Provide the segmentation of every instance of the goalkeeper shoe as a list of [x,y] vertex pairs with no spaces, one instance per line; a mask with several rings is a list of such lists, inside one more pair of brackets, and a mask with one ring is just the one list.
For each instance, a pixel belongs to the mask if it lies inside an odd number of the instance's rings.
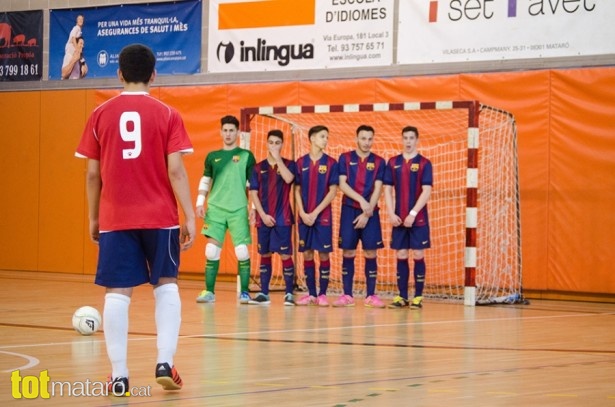
[[214,303],[215,301],[215,295],[212,291],[203,290],[196,299],[197,304],[198,303]]
[[413,309],[418,309],[422,308],[422,301],[423,297],[421,296],[418,296],[414,297],[410,305],[410,308]]
[[400,296],[396,296],[391,304],[389,304],[388,308],[399,309],[409,307],[409,303],[408,300]]
[[271,303],[269,295],[262,293],[258,293],[255,297],[255,298],[249,300],[249,304],[254,305],[267,305]]
[[164,390],[178,390],[182,388],[183,382],[174,366],[171,368],[168,363],[158,363],[156,367],[156,382],[162,386]]
[[251,298],[248,292],[244,291],[240,293],[239,298],[239,303],[242,304],[249,304],[249,303],[251,300]]

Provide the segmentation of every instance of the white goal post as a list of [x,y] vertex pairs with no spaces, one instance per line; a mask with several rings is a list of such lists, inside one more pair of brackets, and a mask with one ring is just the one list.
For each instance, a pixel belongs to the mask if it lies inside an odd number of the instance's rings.
[[[433,165],[434,181],[429,207],[432,245],[426,252],[425,298],[464,303],[468,305],[522,302],[521,243],[516,128],[513,116],[508,112],[472,101],[443,101],[439,102],[413,102],[245,108],[241,110],[242,144],[253,151],[258,162],[267,155],[266,134],[271,129],[282,129],[285,139],[283,156],[295,160],[309,151],[308,129],[316,124],[329,127],[329,141],[325,153],[337,159],[342,152],[356,148],[356,128],[364,123],[375,128],[373,152],[387,159],[401,152],[401,129],[409,124],[419,128],[419,152],[431,160]],[[385,248],[378,251],[378,278],[377,293],[385,297],[397,295],[395,252],[389,248],[391,227],[386,215],[384,197],[380,197],[380,209]],[[331,256],[330,294],[342,294],[341,269],[341,249],[336,249]],[[357,253],[354,292],[358,297],[365,294],[364,262],[360,249]],[[259,257],[256,248],[256,234],[253,230],[253,244],[251,249],[253,281],[258,282]],[[272,289],[283,286],[279,256],[274,256]],[[341,196],[340,192],[333,203],[334,223],[333,239],[337,243]],[[304,288],[303,259],[299,252],[294,257],[297,274],[297,288]]]

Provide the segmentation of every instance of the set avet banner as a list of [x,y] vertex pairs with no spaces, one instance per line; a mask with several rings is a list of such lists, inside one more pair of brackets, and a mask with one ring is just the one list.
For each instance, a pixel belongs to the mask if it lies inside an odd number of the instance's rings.
[[35,81],[41,79],[43,70],[43,43],[43,10],[8,12],[0,12],[0,81]]
[[87,78],[105,78],[117,76],[119,53],[124,46],[134,43],[140,43],[151,47],[157,59],[156,68],[158,75],[191,74],[200,73],[202,14],[202,0],[187,0],[169,3],[129,4],[124,5],[71,9],[50,9],[49,79],[60,79],[66,44],[79,16],[83,17],[81,32],[84,42],[84,57],[88,67]]
[[487,61],[604,55],[615,53],[615,1],[611,0],[425,0],[421,1],[399,1],[398,45],[397,62],[401,64]]

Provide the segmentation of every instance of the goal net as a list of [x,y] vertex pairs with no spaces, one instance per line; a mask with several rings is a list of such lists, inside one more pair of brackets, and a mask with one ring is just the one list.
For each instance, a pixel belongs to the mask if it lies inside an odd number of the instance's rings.
[[[329,127],[329,141],[325,152],[336,159],[344,152],[356,148],[356,128],[364,123],[375,128],[373,152],[387,159],[401,152],[401,129],[409,124],[419,128],[419,152],[433,162],[434,183],[429,205],[432,248],[425,251],[426,273],[424,297],[454,302],[463,302],[467,305],[516,302],[521,300],[521,254],[516,129],[513,116],[507,112],[472,101],[454,102],[429,102],[267,107],[241,109],[242,142],[253,151],[258,162],[267,156],[266,136],[270,129],[281,129],[285,137],[283,156],[295,160],[309,152],[308,128],[320,124]],[[392,227],[387,217],[383,193],[379,203],[385,248],[378,251],[377,294],[388,297],[398,294],[395,252],[389,248]],[[342,294],[342,251],[338,249],[331,254],[330,294]],[[355,262],[354,295],[361,296],[365,294],[364,260],[359,246]],[[284,287],[280,258],[276,255],[273,259],[272,289]],[[333,201],[333,241],[337,242],[342,192]],[[302,254],[297,252],[294,256],[298,289],[305,288]],[[251,249],[253,282],[258,282],[259,257],[254,243]],[[256,233],[253,229],[253,241],[256,242]]]

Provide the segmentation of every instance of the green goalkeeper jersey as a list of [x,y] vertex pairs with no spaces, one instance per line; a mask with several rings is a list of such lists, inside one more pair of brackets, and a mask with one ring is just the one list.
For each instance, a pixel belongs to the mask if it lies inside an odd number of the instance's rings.
[[219,150],[211,152],[206,156],[204,172],[204,177],[210,177],[212,182],[207,204],[208,206],[212,206],[232,212],[247,206],[248,201],[246,187],[255,163],[255,158],[251,151],[237,147],[231,150]]

